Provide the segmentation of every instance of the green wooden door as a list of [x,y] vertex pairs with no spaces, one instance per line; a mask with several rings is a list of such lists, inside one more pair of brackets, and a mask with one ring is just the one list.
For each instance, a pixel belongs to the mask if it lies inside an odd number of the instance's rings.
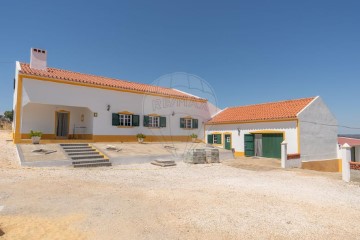
[[225,149],[230,150],[231,150],[231,134],[225,134],[224,137],[225,145]]
[[244,142],[245,156],[254,156],[254,135],[252,134],[245,134],[244,137]]
[[273,158],[281,158],[281,144],[283,140],[283,134],[263,134],[262,137],[262,148],[263,152],[262,156],[264,157]]

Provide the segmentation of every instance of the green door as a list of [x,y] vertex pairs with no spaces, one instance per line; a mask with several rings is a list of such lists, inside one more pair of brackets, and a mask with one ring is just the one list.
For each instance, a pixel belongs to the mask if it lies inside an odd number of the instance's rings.
[[262,156],[264,157],[273,158],[281,158],[281,144],[283,141],[283,134],[262,134],[262,146],[263,152]]
[[245,134],[244,137],[244,142],[245,156],[254,156],[254,135],[252,134]]
[[225,142],[225,149],[230,150],[231,150],[231,134],[225,134],[224,138]]

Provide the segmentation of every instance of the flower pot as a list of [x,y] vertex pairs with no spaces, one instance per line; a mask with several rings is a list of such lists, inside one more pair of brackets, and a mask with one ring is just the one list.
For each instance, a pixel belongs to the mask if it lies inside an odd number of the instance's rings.
[[41,137],[37,136],[33,136],[32,138],[31,136],[32,143],[35,144],[39,144],[40,142]]
[[192,142],[195,143],[197,139],[198,138],[192,138]]
[[143,143],[144,139],[145,138],[138,138],[138,142],[141,143]]

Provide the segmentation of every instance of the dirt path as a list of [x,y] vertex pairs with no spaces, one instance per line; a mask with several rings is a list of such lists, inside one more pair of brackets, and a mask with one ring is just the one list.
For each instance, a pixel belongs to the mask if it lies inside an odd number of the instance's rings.
[[88,169],[58,168],[19,168],[16,164],[13,145],[5,141],[1,132],[0,146],[1,150],[0,167],[0,221],[0,227],[5,233],[0,239],[255,239],[357,239],[360,235],[359,223],[360,219],[360,189],[357,184],[344,184],[336,174],[324,175],[309,171],[284,171],[280,169],[264,170],[249,170],[227,166],[223,164],[205,165],[188,165],[180,163],[177,167],[161,168],[146,164],[138,164],[108,168]]

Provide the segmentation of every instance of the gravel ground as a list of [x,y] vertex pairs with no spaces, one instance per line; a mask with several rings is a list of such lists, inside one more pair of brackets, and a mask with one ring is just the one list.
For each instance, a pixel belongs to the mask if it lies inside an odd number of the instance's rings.
[[284,170],[268,167],[263,169],[235,163],[242,160],[225,161],[225,164],[199,165],[189,165],[181,163],[174,167],[164,168],[153,166],[149,164],[136,164],[106,168],[88,169],[58,168],[21,168],[17,166],[15,148],[11,143],[4,141],[9,136],[1,131],[0,146],[1,152],[0,171],[0,227],[6,233],[1,239],[255,239],[360,239],[360,186],[354,183],[347,184],[342,181],[339,173],[322,173],[304,170]]

